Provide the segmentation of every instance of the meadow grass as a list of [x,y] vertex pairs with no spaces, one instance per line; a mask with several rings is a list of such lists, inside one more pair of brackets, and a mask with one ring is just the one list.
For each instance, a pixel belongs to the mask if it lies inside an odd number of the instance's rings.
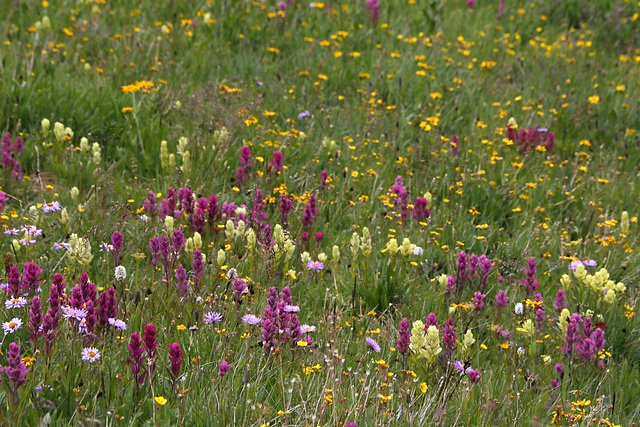
[[235,1],[11,0],[0,21],[3,35],[0,54],[1,206],[4,304],[0,305],[1,343],[0,419],[7,425],[237,425],[241,426],[498,425],[632,425],[640,420],[640,330],[636,313],[640,270],[638,255],[640,51],[637,47],[640,3],[620,0],[519,1],[499,10],[499,1]]

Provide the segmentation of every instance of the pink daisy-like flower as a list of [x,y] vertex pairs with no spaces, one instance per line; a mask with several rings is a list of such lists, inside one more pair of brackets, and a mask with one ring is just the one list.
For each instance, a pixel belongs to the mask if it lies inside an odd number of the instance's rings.
[[284,311],[290,313],[296,313],[300,311],[300,307],[299,306],[291,305],[287,305],[284,307]]
[[7,309],[20,308],[24,307],[27,303],[27,302],[26,298],[22,297],[18,297],[20,298],[16,298],[10,299],[5,301],[5,306]]
[[5,332],[5,334],[9,333],[13,333],[19,329],[20,329],[23,323],[21,319],[17,318],[14,318],[9,321],[2,324],[2,326]]
[[87,348],[84,348],[81,353],[83,361],[87,361],[91,363],[95,362],[99,360],[101,355],[98,349],[91,347]]

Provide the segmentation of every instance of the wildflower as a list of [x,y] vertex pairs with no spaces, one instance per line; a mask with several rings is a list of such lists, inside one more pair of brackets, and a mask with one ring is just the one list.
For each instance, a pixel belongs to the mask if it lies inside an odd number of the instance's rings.
[[300,311],[300,307],[299,306],[291,305],[286,305],[283,310],[284,312],[291,313],[296,313]]
[[461,347],[462,353],[466,353],[469,349],[475,342],[476,341],[470,328],[464,335],[463,338],[462,346]]
[[43,212],[47,213],[54,212],[59,212],[61,209],[60,203],[57,201],[52,201],[54,202],[44,203],[42,208]]
[[380,4],[379,0],[366,0],[366,3],[365,3],[367,11],[370,17],[373,22],[374,26],[377,25],[378,20],[380,15]]
[[[67,319],[72,319],[80,321],[80,320],[84,319],[87,315],[87,311],[83,309],[75,308],[68,306],[64,306],[62,309],[64,318]],[[78,287],[74,288],[75,289]]]
[[99,245],[100,251],[101,252],[105,251],[106,252],[110,252],[114,250],[114,249],[113,245],[104,242]]
[[367,336],[365,340],[369,346],[377,353],[379,353],[381,352],[381,348],[379,344],[373,339]]
[[473,307],[474,305],[474,310],[478,311],[482,309],[485,305],[484,301],[485,295],[480,292],[476,292],[474,295],[474,299],[472,303]]
[[456,347],[457,339],[457,335],[455,331],[455,326],[451,317],[445,323],[443,330],[443,343],[445,354],[450,355]]
[[419,246],[416,246],[414,249],[413,253],[415,256],[422,257],[423,255],[423,248]]
[[211,324],[216,323],[222,321],[222,316],[220,313],[216,312],[209,312],[204,315],[204,320],[205,324]]
[[521,284],[529,295],[533,294],[539,287],[540,284],[537,280],[536,272],[537,270],[536,261],[534,257],[530,257],[527,262],[527,266],[525,270],[525,277],[522,279]]
[[11,299],[5,301],[5,306],[7,309],[20,308],[24,307],[27,303],[27,299],[23,297],[20,297]]
[[238,274],[237,269],[233,268],[231,268],[225,273],[226,277],[230,280],[233,280],[238,277]]
[[532,319],[528,319],[523,323],[522,327],[516,328],[516,330],[522,333],[527,336],[529,336],[533,335],[535,331],[533,323],[531,320]]
[[565,292],[561,289],[559,289],[556,295],[556,299],[553,301],[553,305],[555,309],[559,312],[560,312],[568,306],[567,301],[566,303]]
[[469,377],[469,382],[470,380],[471,384],[476,384],[480,381],[481,375],[481,374],[479,371],[475,370],[470,370],[472,371],[468,373]]
[[410,344],[410,339],[411,333],[410,331],[411,325],[408,319],[404,318],[400,323],[399,338],[397,341],[397,348],[399,353],[403,355],[409,350]]
[[250,325],[256,325],[261,322],[262,319],[252,314],[247,314],[242,317],[242,321]]
[[113,234],[112,233],[111,239],[113,250],[113,255],[115,259],[115,262],[118,263],[120,255],[123,245],[123,236],[121,232],[116,230]]
[[629,215],[627,211],[623,211],[621,215],[621,219],[620,223],[621,225],[621,232],[625,235],[629,233]]
[[226,360],[223,360],[219,365],[219,373],[220,377],[222,377],[226,376],[226,375],[231,368],[231,365],[226,362]]
[[432,210],[427,208],[429,203],[426,198],[422,197],[416,197],[415,199],[413,211],[413,216],[415,220],[420,221],[430,218]]
[[98,361],[100,358],[100,353],[96,348],[90,347],[88,348],[84,348],[82,351],[82,359],[83,361],[87,361],[92,363]]
[[130,353],[128,360],[131,364],[131,371],[136,381],[138,387],[144,380],[146,375],[146,371],[143,371],[143,367],[144,355],[143,357],[144,350],[140,336],[137,332],[131,334],[130,342],[127,347]]
[[316,204],[316,197],[313,193],[304,208],[302,223],[305,229],[310,228],[315,218],[319,211]]
[[20,356],[20,346],[13,342],[9,346],[9,353],[7,358],[8,366],[1,368],[7,376],[8,380],[12,382],[12,387],[8,387],[12,397],[13,404],[17,404],[19,399],[17,391],[19,387],[25,383],[26,379],[26,375],[29,371]]
[[113,318],[109,318],[108,321],[109,324],[117,329],[122,330],[126,330],[127,328],[127,324],[123,321],[119,319]]
[[316,327],[310,325],[304,324],[300,326],[300,329],[303,334],[316,331]]
[[507,296],[506,292],[504,290],[500,290],[496,296],[495,298],[496,304],[500,311],[505,307],[508,305],[509,299]]
[[313,271],[319,271],[324,269],[324,265],[323,263],[318,261],[314,261],[310,260],[307,264],[308,270]]
[[171,369],[170,371],[174,379],[178,378],[180,374],[180,369],[183,362],[182,357],[184,352],[180,348],[180,344],[174,342],[174,343],[170,344],[169,349],[169,358],[171,365]]
[[311,113],[307,110],[304,111],[298,114],[297,118],[299,119],[297,120],[302,120],[303,118],[310,117]]
[[156,402],[157,403],[162,406],[166,404],[168,402],[167,399],[161,396],[156,396],[154,399]]
[[126,270],[124,266],[117,266],[115,270],[115,278],[117,281],[121,281],[125,280],[126,276]]
[[55,249],[69,249],[69,244],[64,242],[54,242],[53,247]]
[[21,319],[17,318],[14,318],[7,322],[4,322],[2,326],[5,332],[5,335],[9,333],[13,333],[21,327],[23,323]]
[[469,373],[474,370],[470,367],[465,367],[465,364],[461,361],[455,361],[453,365],[454,369],[462,374]]
[[516,315],[520,315],[523,314],[523,308],[524,308],[522,303],[516,303],[515,306],[515,313]]

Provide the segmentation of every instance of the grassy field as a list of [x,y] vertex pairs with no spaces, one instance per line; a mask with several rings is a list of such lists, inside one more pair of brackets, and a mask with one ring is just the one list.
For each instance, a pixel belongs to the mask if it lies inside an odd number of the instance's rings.
[[3,302],[0,306],[0,421],[6,425],[218,425],[259,426],[492,425],[630,426],[640,421],[639,229],[640,165],[640,2],[621,0],[510,1],[502,11],[498,1],[425,0],[249,1],[10,0],[1,21],[0,59],[0,206]]

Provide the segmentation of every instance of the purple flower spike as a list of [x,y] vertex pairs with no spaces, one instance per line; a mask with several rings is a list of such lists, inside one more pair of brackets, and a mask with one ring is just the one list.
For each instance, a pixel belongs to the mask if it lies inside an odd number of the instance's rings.
[[176,342],[169,345],[169,358],[171,365],[171,369],[170,371],[174,380],[180,376],[180,371],[183,361],[182,357],[184,352],[180,349],[180,345]]
[[226,376],[226,375],[231,368],[231,365],[226,362],[228,361],[224,360],[219,364],[219,373],[220,377],[222,377]]
[[405,318],[400,322],[399,338],[397,341],[397,348],[399,353],[404,356],[407,352],[409,348],[410,342],[411,328],[411,324],[407,318]]

